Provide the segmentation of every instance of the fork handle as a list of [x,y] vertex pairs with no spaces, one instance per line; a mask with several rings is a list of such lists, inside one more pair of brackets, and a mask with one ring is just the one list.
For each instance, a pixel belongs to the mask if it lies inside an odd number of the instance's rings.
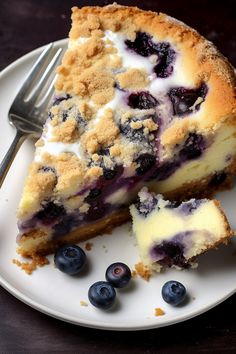
[[15,157],[15,156],[19,149],[22,144],[28,135],[29,134],[17,130],[15,137],[7,152],[0,165],[0,187],[1,187],[7,174],[10,167]]

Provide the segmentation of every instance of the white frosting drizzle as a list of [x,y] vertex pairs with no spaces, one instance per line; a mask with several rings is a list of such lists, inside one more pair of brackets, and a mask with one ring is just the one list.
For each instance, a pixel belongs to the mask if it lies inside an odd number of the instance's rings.
[[101,108],[98,110],[94,121],[95,124],[99,122],[100,118],[102,117],[104,113],[107,109],[111,109],[115,111],[118,106],[119,108],[122,104],[123,99],[124,101],[124,92],[121,91],[117,89],[115,89],[115,91],[113,99],[106,104]]

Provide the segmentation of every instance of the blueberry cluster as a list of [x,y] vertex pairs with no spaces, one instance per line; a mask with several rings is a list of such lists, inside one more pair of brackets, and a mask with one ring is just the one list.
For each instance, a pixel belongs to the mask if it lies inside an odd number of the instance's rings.
[[173,64],[175,60],[176,56],[176,52],[173,50],[168,42],[163,42],[155,43],[152,39],[153,37],[148,34],[144,32],[137,32],[135,40],[133,42],[130,40],[126,40],[125,43],[128,49],[144,57],[148,57],[152,55],[156,55],[158,59],[157,63],[153,69],[157,77],[161,78],[165,78],[171,75],[173,71]]

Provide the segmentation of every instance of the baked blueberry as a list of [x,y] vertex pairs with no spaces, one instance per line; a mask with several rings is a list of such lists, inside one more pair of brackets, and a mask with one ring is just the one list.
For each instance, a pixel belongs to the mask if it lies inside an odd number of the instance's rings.
[[205,141],[202,135],[194,133],[189,133],[189,135],[185,142],[184,146],[183,147],[180,151],[179,155],[182,161],[189,160],[197,158],[201,156],[206,147]]
[[177,241],[163,241],[162,243],[153,247],[151,251],[151,256],[155,259],[159,259],[158,263],[159,263],[163,266],[167,267],[171,267],[174,265],[185,269],[189,268],[189,265],[184,256],[183,251],[184,253],[184,248],[183,244]]
[[156,53],[158,57],[158,62],[155,66],[154,68],[154,72],[155,72],[157,77],[161,78],[165,78],[170,76],[172,74],[173,70],[173,65],[172,65],[175,59],[176,55],[175,51],[171,48],[170,44],[166,42],[162,42],[156,45]]
[[158,104],[158,102],[154,96],[153,96],[149,93],[145,91],[140,91],[142,92],[132,93],[128,96],[128,104],[131,108],[136,109],[141,109],[139,110],[146,109],[150,109],[156,107]]
[[39,220],[46,225],[54,222],[62,216],[65,215],[65,208],[61,205],[55,203],[51,201],[44,205],[43,204],[43,209],[36,214],[35,217]]
[[103,281],[99,281],[91,285],[88,291],[88,297],[91,304],[98,308],[103,309],[107,309],[111,307],[114,304],[116,296],[116,292],[114,288],[110,283]]
[[117,173],[117,170],[115,169],[105,169],[104,167],[103,174],[103,175],[106,180],[110,180],[114,179]]
[[133,42],[130,40],[126,40],[125,43],[128,48],[138,54],[142,56],[147,57],[155,53],[154,42],[153,44],[152,38],[151,36],[144,32],[138,32],[137,31],[135,40]]
[[79,246],[73,245],[65,245],[57,249],[54,258],[54,262],[56,267],[61,271],[65,273],[70,275],[74,275],[80,272],[84,265],[86,261],[86,257],[85,253]]
[[185,286],[181,283],[180,282],[171,280],[165,283],[162,288],[162,296],[165,302],[166,302],[171,305],[176,306],[182,304],[186,297],[186,290]]
[[143,175],[147,172],[155,165],[156,161],[156,157],[153,155],[146,153],[141,155],[137,158],[136,162],[138,165],[136,171],[138,175]]
[[[199,110],[200,106],[205,99],[207,92],[207,88],[206,84],[203,83],[199,88],[193,89],[188,89],[183,87],[173,88],[169,91],[169,96],[173,106],[174,115],[183,116],[197,110]],[[200,98],[200,102],[196,104],[195,104],[198,99],[199,98]]]
[[120,262],[117,262],[112,264],[107,268],[105,276],[107,281],[111,284],[116,288],[122,288],[126,286],[127,286],[131,279],[131,272],[129,267],[125,264]]

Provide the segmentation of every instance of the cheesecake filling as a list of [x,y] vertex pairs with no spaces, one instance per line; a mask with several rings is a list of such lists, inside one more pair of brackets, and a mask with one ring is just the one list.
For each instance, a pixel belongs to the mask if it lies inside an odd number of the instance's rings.
[[158,270],[162,267],[170,267],[189,268],[196,257],[208,249],[219,243],[226,233],[224,216],[217,205],[212,200],[204,199],[194,199],[181,203],[173,202],[164,200],[162,196],[149,193],[147,189],[143,188],[139,194],[139,199],[137,203],[132,205],[130,209],[133,220],[133,228],[138,244],[141,259],[145,265]]

